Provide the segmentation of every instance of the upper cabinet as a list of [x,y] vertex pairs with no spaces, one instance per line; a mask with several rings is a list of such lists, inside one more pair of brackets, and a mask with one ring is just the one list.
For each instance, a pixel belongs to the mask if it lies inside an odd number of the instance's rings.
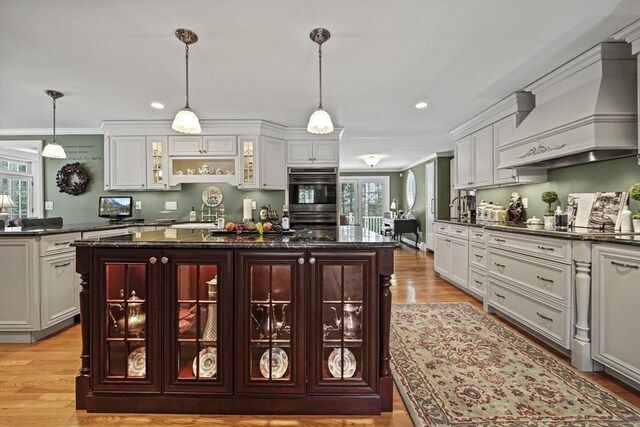
[[235,156],[237,152],[236,136],[229,135],[217,136],[173,136],[169,137],[169,154],[172,156]]
[[530,93],[522,92],[517,92],[452,130],[451,135],[456,139],[455,148],[455,189],[459,190],[480,188],[513,183],[525,183],[542,182],[546,180],[546,170],[519,171],[514,169],[497,169],[497,149],[510,139],[511,135],[534,106],[534,97]]
[[286,185],[286,179],[287,173],[285,159],[285,141],[278,139],[264,136],[261,140],[260,161],[260,168],[261,188],[272,190],[284,190]]
[[338,149],[338,140],[306,140],[304,141],[288,141],[287,162],[290,165],[308,165],[312,164],[329,165],[338,165],[339,154]]

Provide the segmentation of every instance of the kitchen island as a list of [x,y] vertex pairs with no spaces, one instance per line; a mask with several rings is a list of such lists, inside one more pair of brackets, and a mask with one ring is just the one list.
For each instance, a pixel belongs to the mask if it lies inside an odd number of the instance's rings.
[[394,241],[358,227],[348,226],[329,230],[275,234],[234,234],[193,229],[173,229],[100,239],[85,239],[74,242],[77,255],[76,268],[81,277],[82,365],[76,380],[76,407],[91,412],[140,412],[268,414],[374,414],[392,410],[392,382],[389,364],[389,337]]

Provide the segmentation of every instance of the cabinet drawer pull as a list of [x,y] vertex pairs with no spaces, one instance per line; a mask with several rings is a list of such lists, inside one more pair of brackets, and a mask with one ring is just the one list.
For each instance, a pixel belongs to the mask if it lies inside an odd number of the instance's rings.
[[629,268],[635,269],[639,269],[640,267],[640,266],[631,264],[622,263],[614,261],[611,261],[611,264],[617,266]]
[[552,248],[538,245],[537,248],[542,250],[549,251],[553,251],[556,249]]
[[168,258],[163,256],[161,259],[161,263],[163,264],[167,264],[168,262]]
[[474,233],[474,236],[479,237],[483,237],[483,234],[478,233]]
[[548,321],[553,321],[553,319],[544,315],[540,314],[542,313],[536,312],[537,315],[541,318]]
[[503,295],[499,294],[495,292],[494,293],[497,297],[505,299],[506,297]]
[[503,243],[507,241],[506,240],[498,238],[493,239],[497,242]]
[[474,281],[476,284],[483,285],[483,282],[480,281],[476,279],[474,279]]
[[482,258],[483,260],[483,256],[478,254],[475,254],[476,257],[481,260]]
[[541,281],[550,283],[554,283],[554,280],[550,279],[547,279],[543,277],[538,275],[537,278]]
[[297,261],[300,265],[304,264],[305,261],[304,258],[300,257],[300,259],[299,257]]
[[505,268],[507,266],[497,263],[494,262],[494,265],[501,268]]
[[60,268],[68,266],[72,263],[71,262],[67,262],[62,264],[56,265],[55,266],[54,268]]
[[150,257],[149,259],[149,263],[152,264],[156,264],[157,260],[157,258],[155,257]]
[[455,230],[456,233],[461,233],[464,231],[460,230]]
[[62,242],[58,242],[54,243],[54,246],[63,246],[68,245],[72,242],[70,241],[66,241]]

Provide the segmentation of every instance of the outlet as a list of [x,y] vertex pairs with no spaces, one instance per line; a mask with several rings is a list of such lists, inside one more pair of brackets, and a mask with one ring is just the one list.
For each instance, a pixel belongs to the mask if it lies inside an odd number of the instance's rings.
[[137,210],[141,210],[142,208],[142,202],[140,201],[135,201],[135,209]]
[[175,201],[166,201],[165,204],[165,210],[171,211],[172,209],[173,211],[177,210],[177,202]]
[[254,200],[253,199],[251,206],[252,210],[256,210],[257,208],[257,202]]
[[53,210],[54,208],[54,202],[50,201],[45,201],[45,210]]
[[527,209],[528,207],[528,198],[522,198],[522,203],[524,208]]

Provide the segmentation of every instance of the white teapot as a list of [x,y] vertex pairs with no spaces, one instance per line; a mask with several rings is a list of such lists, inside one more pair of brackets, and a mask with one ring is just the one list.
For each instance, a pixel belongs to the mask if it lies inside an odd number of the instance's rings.
[[207,164],[205,163],[199,169],[199,173],[203,175],[207,175],[212,173],[212,171],[211,167]]

